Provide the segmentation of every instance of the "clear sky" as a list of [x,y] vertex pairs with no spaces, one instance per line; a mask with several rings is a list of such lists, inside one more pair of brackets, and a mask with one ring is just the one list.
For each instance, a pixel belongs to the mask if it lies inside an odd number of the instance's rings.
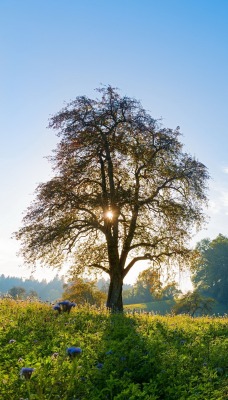
[[[31,202],[37,184],[50,178],[52,169],[44,157],[49,155],[57,142],[54,132],[46,128],[50,115],[57,112],[69,101],[80,95],[96,96],[94,89],[101,84],[109,84],[119,88],[121,94],[138,99],[154,118],[163,118],[164,126],[172,128],[180,126],[186,151],[193,155],[207,166],[211,177],[209,195],[209,206],[206,212],[210,219],[205,229],[194,240],[206,237],[214,238],[220,233],[228,236],[228,134],[227,130],[228,90],[228,0],[36,0],[0,0],[0,177],[1,185],[0,208],[0,273],[25,277],[30,274],[23,266],[23,261],[15,255],[20,245],[10,236],[21,225],[22,215]],[[49,277],[48,271],[43,271],[38,277]],[[136,268],[128,280],[136,276]]]

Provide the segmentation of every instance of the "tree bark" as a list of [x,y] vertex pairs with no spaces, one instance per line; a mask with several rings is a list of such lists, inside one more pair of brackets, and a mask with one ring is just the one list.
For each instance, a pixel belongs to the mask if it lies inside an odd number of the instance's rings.
[[106,305],[108,309],[109,309],[113,312],[118,312],[116,311],[122,312],[123,310],[122,290],[123,283],[123,279],[121,275],[119,274],[111,274],[110,279],[110,283],[109,288],[107,301]]

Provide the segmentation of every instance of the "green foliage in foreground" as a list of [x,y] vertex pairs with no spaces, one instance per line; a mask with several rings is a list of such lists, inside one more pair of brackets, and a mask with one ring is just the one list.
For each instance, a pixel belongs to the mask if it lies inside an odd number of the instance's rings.
[[[21,399],[40,400],[54,399],[71,400],[106,399],[125,400],[143,399],[152,400],[223,400],[227,398],[228,376],[228,341],[227,318],[211,318],[207,317],[194,319],[188,316],[151,316],[147,314],[136,315],[124,314],[110,314],[105,310],[99,310],[87,307],[73,309],[70,314],[57,315],[47,304],[18,302],[3,299],[0,303],[0,386],[1,400],[17,400]],[[66,349],[71,346],[81,347],[82,354],[71,360],[67,357]],[[36,368],[29,379],[21,379],[19,374],[22,367]]]

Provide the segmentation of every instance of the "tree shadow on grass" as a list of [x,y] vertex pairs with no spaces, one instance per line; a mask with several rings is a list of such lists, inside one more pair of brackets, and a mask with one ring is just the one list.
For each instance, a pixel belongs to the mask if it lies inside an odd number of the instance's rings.
[[138,321],[139,316],[121,313],[109,314],[107,318],[100,344],[100,350],[97,354],[97,358],[95,364],[95,369],[91,378],[93,385],[93,399],[138,399],[136,398],[158,399],[158,392],[154,381],[159,368],[159,363],[157,358],[159,349],[157,342],[152,350],[145,335],[142,334]]
[[[217,367],[219,353],[225,354],[224,327],[213,324],[213,334],[208,336],[208,325],[203,323],[198,326],[190,317],[182,318],[168,316],[164,317],[148,315],[110,314],[106,317],[93,365],[89,377],[91,388],[88,393],[90,399],[113,400],[133,400],[137,399],[156,400],[176,400],[197,398],[197,400],[214,399],[225,399],[226,375],[227,356],[221,359],[221,366]],[[215,335],[220,338],[215,346],[214,339]],[[209,341],[211,348],[209,355],[207,350]],[[189,330],[188,324],[193,324]]]

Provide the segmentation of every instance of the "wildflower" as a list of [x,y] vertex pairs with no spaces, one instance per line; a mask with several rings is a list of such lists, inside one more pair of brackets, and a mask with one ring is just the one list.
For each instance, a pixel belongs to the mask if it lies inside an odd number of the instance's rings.
[[104,368],[103,367],[103,363],[98,362],[97,364],[97,368],[100,369]]
[[23,367],[25,368],[21,368],[20,372],[20,376],[25,379],[27,380],[30,379],[32,374],[34,370],[33,368]]
[[71,359],[76,357],[80,355],[82,351],[83,350],[79,347],[72,347],[74,346],[67,348],[67,353]]
[[8,343],[12,344],[16,342],[16,340],[12,339],[8,341],[10,342]]
[[61,308],[59,304],[58,304],[54,306],[53,305],[53,310],[54,310],[58,311],[59,315],[61,312]]
[[68,312],[69,313],[71,309],[71,308],[76,306],[76,303],[72,302],[71,302],[68,300],[64,300],[58,303],[58,305],[62,307],[62,311],[64,312]]

